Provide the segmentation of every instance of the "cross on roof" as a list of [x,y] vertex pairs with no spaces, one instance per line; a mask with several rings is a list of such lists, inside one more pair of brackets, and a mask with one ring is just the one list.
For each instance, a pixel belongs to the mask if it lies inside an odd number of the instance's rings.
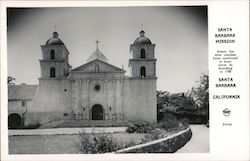
[[97,40],[95,41],[96,43],[96,47],[98,50],[98,43],[101,42]]
[[141,30],[143,30],[143,24],[141,24]]

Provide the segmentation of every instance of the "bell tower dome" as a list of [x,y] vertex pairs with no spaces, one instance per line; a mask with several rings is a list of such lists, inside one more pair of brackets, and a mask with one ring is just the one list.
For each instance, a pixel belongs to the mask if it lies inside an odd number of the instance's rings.
[[52,36],[53,37],[46,41],[45,45],[41,45],[42,54],[42,58],[40,61],[41,72],[41,76],[40,79],[62,79],[67,77],[70,69],[71,68],[68,62],[68,57],[69,53],[66,47],[62,41],[62,40],[58,38],[59,36],[60,35],[56,32],[53,32]]
[[156,78],[156,62],[154,50],[155,48],[155,44],[152,44],[149,38],[145,37],[145,33],[143,30],[138,34],[141,35],[137,38],[136,39],[133,44],[130,45],[130,50],[132,53],[132,57],[133,58],[129,59],[129,66],[131,70],[131,77],[136,78],[140,78],[144,79],[151,78]]

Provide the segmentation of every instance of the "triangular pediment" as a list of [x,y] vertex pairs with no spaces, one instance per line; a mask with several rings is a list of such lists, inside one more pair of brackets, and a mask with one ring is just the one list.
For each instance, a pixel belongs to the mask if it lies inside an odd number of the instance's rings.
[[110,64],[97,59],[92,61],[75,68],[75,69],[72,70],[72,72],[89,72],[87,73],[92,72],[119,72],[123,73],[126,72],[122,69],[114,66]]

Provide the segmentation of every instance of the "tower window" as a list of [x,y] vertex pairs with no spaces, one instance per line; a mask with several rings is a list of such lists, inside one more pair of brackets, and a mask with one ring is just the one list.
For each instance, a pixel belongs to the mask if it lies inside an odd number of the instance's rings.
[[22,108],[23,107],[25,106],[25,101],[21,101]]
[[53,78],[55,77],[56,73],[55,74],[55,69],[56,68],[52,67],[50,69],[50,77]]
[[53,48],[50,52],[50,59],[55,59],[55,50]]
[[142,77],[146,77],[146,67],[144,66],[143,65],[140,69],[140,76]]
[[145,49],[141,49],[140,56],[140,58],[145,58]]

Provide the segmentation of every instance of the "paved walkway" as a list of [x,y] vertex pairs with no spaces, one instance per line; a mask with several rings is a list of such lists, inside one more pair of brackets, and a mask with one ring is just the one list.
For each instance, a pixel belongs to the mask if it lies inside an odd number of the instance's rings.
[[209,151],[210,142],[209,139],[209,128],[203,125],[190,125],[192,132],[192,137],[190,141],[180,149],[175,153],[208,153]]
[[21,130],[8,130],[8,134],[9,136],[26,135],[52,135],[69,134],[77,134],[83,130],[87,133],[95,132],[93,133],[102,132],[110,133],[119,132],[125,132],[127,128],[128,127],[96,127],[94,128],[90,127],[87,127],[83,128],[62,128],[44,129],[39,129]]

